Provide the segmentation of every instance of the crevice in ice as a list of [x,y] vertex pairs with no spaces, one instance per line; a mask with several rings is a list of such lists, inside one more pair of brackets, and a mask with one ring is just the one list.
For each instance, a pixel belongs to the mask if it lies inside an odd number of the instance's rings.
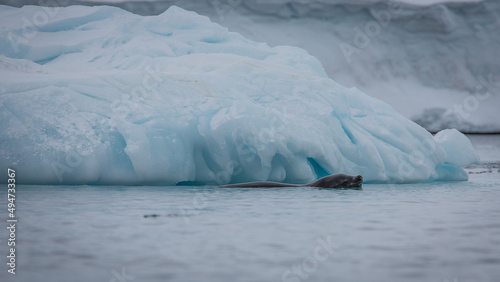
[[[406,140],[400,135],[401,139],[395,138],[389,133],[384,135],[382,131],[385,130],[384,127],[373,128],[367,127],[368,128],[363,127],[357,123],[352,123],[350,127],[356,127],[355,129],[360,132],[364,132],[368,136],[374,137],[377,140],[385,144],[389,147],[397,150],[405,154],[411,153],[411,150],[403,140]],[[417,139],[421,139],[421,137],[410,133],[413,137]],[[374,142],[375,146],[377,144]]]
[[222,170],[222,168],[220,166],[213,158],[210,154],[209,150],[205,147],[202,147],[200,151],[201,151],[201,155],[209,170],[210,170],[213,172],[223,171]]
[[307,158],[307,160],[311,166],[315,173],[317,178],[319,178],[330,175],[330,173],[325,169],[313,158]]
[[112,148],[111,153],[109,160],[112,160],[114,164],[109,166],[118,171],[128,171],[133,174],[131,178],[138,178],[132,162],[128,154],[126,153],[125,149],[127,146],[127,142],[124,136],[120,132],[116,131],[111,134],[110,138],[111,148]]
[[150,116],[152,117],[148,117],[137,120],[131,123],[138,125],[144,124],[152,120],[154,120],[154,117]]
[[340,122],[342,128],[349,139],[350,139],[351,143],[356,145],[357,144],[357,140],[356,139],[353,135],[350,130],[345,127],[343,122],[341,119]]
[[41,60],[35,61],[33,62],[39,65],[44,65],[51,62],[59,57],[60,57],[61,54],[58,54],[54,56],[49,58],[45,58]]
[[205,182],[197,181],[183,181],[176,183],[175,186],[202,186],[207,184]]
[[112,102],[106,99],[101,97],[97,97],[97,96],[82,92],[82,91],[75,90],[74,89],[75,93],[85,96],[86,96],[93,99],[100,101],[107,102],[107,103],[111,103]]

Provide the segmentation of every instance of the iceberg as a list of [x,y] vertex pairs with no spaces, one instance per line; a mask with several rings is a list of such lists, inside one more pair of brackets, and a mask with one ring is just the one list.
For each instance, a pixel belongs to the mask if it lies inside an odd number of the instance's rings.
[[[113,7],[46,7],[26,6],[19,8],[0,6],[0,131],[0,168],[5,171],[9,168],[15,169],[18,183],[27,184],[166,185],[197,184],[217,185],[247,181],[284,181],[292,183],[307,183],[325,175],[337,173],[361,174],[367,182],[399,183],[441,180],[468,180],[462,167],[480,160],[466,137],[457,131],[446,131],[435,136],[397,112],[390,106],[353,88],[345,88],[328,77],[319,61],[301,48],[285,46],[272,47],[249,40],[195,13],[174,6],[158,16],[141,16]],[[7,173],[0,178],[6,182]]]

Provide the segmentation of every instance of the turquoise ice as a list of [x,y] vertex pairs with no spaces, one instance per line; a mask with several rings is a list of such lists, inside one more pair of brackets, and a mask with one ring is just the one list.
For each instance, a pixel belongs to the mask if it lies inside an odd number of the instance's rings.
[[328,78],[320,62],[302,49],[285,46],[273,47],[248,40],[197,14],[173,6],[159,16],[140,16],[112,7],[89,7],[45,8],[30,6],[15,8],[0,6],[0,133],[0,169],[15,168],[23,184],[222,184],[234,182],[264,180],[306,183],[324,175],[336,173],[361,174],[367,182],[383,182],[396,183],[441,180],[468,180],[462,167],[479,161],[468,139],[457,131],[446,130],[435,137],[382,102],[352,88],[348,89]]

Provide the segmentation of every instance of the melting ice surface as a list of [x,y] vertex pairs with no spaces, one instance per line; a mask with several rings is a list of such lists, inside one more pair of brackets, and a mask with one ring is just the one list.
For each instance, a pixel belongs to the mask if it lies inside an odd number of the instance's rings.
[[[467,137],[454,130],[443,131],[435,137],[382,102],[353,89],[347,89],[327,77],[319,61],[301,49],[285,46],[273,47],[248,40],[194,13],[173,6],[161,15],[144,17],[111,7],[90,7],[44,8],[28,6],[19,9],[0,6],[0,119],[0,168],[14,167],[23,183],[50,184],[156,184],[173,185],[181,183],[216,184],[245,181],[266,180],[305,183],[332,173],[361,174],[367,182],[407,182],[437,180],[467,180],[467,175],[460,167],[479,161]],[[36,15],[44,11],[48,21]]]

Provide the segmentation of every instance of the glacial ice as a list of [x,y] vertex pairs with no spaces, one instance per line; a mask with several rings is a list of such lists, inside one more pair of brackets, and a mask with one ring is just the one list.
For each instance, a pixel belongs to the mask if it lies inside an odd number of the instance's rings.
[[401,115],[388,105],[353,88],[346,88],[328,78],[320,62],[302,49],[285,46],[272,47],[251,41],[195,13],[173,6],[159,16],[139,16],[114,7],[87,7],[45,8],[30,6],[15,8],[0,6],[0,133],[0,168],[5,171],[10,167],[17,171],[17,182],[27,184],[220,184],[260,180],[306,183],[324,175],[336,173],[361,174],[367,182],[396,183],[441,180],[467,180],[467,175],[461,167],[479,160],[466,136],[454,131],[441,133],[434,137],[424,129]]

